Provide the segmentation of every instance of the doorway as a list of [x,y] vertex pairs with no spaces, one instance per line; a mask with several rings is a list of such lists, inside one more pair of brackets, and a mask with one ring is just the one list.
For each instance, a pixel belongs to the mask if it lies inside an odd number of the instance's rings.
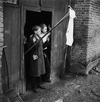
[[[35,25],[39,25],[43,23],[47,24],[46,25],[51,27],[52,25],[52,12],[50,11],[44,11],[38,12],[34,11],[26,10],[26,14],[25,12],[26,16],[25,14],[26,18],[24,28],[24,35],[27,39],[25,44],[24,45],[24,54],[28,49],[28,42],[29,38],[32,33],[32,27]],[[28,90],[31,86],[31,79],[30,81],[31,78],[29,74],[30,73],[29,70],[30,66],[29,65],[29,53],[25,54],[24,56],[25,60],[24,58],[25,71],[26,85],[26,90]],[[51,47],[52,46],[48,47],[48,52],[49,60],[50,62],[51,56],[50,58],[51,52]],[[50,42],[51,44],[51,39]]]

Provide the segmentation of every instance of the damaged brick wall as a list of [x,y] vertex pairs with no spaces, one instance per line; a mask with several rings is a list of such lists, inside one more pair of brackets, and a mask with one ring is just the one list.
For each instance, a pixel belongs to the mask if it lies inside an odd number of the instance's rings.
[[2,0],[0,0],[0,93],[2,93],[2,84],[1,71],[2,65],[1,60],[2,56],[2,52],[3,40],[3,4]]
[[[75,71],[80,72],[80,69],[85,69],[88,63],[97,58],[100,56],[100,27],[100,1],[98,0],[77,0],[74,5],[74,9],[76,12],[77,18],[75,20],[74,37],[74,43],[71,49],[71,59],[70,61],[71,65],[71,70],[73,70],[74,69]],[[74,68],[72,68],[72,65],[74,67]],[[78,68],[79,65],[80,68]],[[76,65],[76,67],[75,67],[74,66]]]
[[100,58],[100,0],[91,0],[90,4],[89,15],[88,31],[88,36],[87,51],[87,61],[90,61],[98,58],[99,56]]
[[[87,60],[87,41],[88,31],[88,27],[89,15],[90,1],[88,0],[89,1],[83,0],[77,0],[77,2],[75,2],[74,7],[73,7],[76,13],[77,18],[75,19],[74,34],[74,41],[73,45],[71,49],[71,59],[70,61],[71,65],[71,69],[69,70],[74,71],[72,70],[79,72],[82,67],[83,69],[86,64]],[[81,65],[79,64],[82,63]],[[79,66],[80,68],[77,67]]]

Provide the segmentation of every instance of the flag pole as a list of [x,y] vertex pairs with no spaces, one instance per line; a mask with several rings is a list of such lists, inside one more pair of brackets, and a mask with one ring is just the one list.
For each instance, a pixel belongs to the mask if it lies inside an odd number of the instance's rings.
[[[65,47],[64,60],[64,64],[63,65],[65,73],[66,71],[66,65],[67,61],[66,63],[67,55],[67,51],[69,47],[67,44]],[[69,0],[68,7],[73,10],[73,8],[71,6],[71,0]]]
[[37,44],[49,33],[54,29],[67,17],[68,17],[69,13],[69,11],[63,18],[59,20],[60,21],[56,23],[54,27],[49,30],[44,36],[40,38],[40,40],[36,42],[33,46],[28,49],[25,53],[26,55],[35,45],[36,47],[36,43]]

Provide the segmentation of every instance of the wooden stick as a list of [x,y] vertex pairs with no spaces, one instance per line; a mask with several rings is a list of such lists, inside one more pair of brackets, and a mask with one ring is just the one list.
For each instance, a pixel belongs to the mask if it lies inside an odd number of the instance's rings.
[[69,13],[69,11],[58,23],[57,22],[53,28],[50,29],[52,30],[50,30],[38,41],[31,47],[24,53],[27,54],[35,45],[36,47],[36,43],[37,44],[49,33],[59,25],[67,16],[68,18]]

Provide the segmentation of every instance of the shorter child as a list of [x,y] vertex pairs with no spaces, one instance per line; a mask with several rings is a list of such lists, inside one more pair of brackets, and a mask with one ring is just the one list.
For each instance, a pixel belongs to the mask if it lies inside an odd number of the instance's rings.
[[47,34],[47,27],[46,24],[42,24],[40,25],[41,29],[41,34],[43,37],[46,33],[47,35],[43,38],[43,50],[44,54],[45,66],[46,73],[42,76],[43,81],[45,82],[49,82],[50,83],[51,82],[50,77],[50,71],[51,73],[50,64],[49,60],[50,62],[49,58],[50,50],[48,49],[50,46],[50,41],[49,43],[50,39],[49,36],[50,38],[50,33]]

